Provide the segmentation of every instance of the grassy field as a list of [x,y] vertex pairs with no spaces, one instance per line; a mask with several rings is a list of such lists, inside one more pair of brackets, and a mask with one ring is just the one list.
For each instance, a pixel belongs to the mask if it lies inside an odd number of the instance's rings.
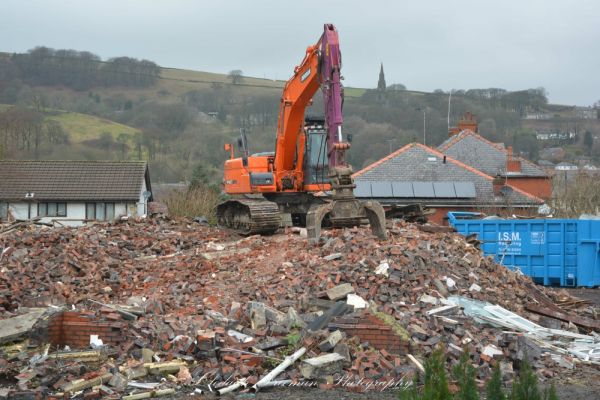
[[[124,98],[132,100],[134,103],[150,101],[161,103],[180,103],[185,94],[194,90],[211,90],[217,85],[229,91],[233,99],[245,97],[264,96],[272,97],[275,103],[279,99],[286,81],[250,77],[244,76],[241,82],[234,85],[227,74],[223,74],[173,68],[161,68],[161,74],[155,85],[146,88],[124,87],[106,87],[98,86],[85,91],[76,91],[67,87],[47,86],[36,86],[35,90],[43,94],[48,98],[57,98],[61,100],[56,102],[52,107],[61,108],[61,104],[75,104],[79,102],[85,102],[97,97],[102,101],[114,98]],[[46,120],[52,120],[60,123],[64,130],[69,134],[70,142],[74,145],[84,144],[99,139],[103,132],[109,132],[115,141],[122,133],[130,137],[128,141],[129,149],[134,147],[134,136],[140,130],[95,116],[53,109],[49,109],[46,115]],[[359,97],[368,89],[345,87],[345,96],[354,98]],[[0,112],[11,106],[0,104]]]
[[[194,83],[216,83],[231,84],[231,81],[226,74],[222,74],[173,68],[161,68],[161,77],[164,80],[173,80],[184,81]],[[244,77],[239,86],[258,86],[268,88],[282,88],[285,82],[281,81],[249,77]]]
[[360,97],[365,93],[367,89],[361,88],[344,87],[344,95],[347,97]]
[[[89,140],[98,139],[103,132],[109,132],[115,140],[120,134],[124,134],[128,136],[133,140],[133,135],[139,131],[138,129],[125,125],[91,115],[72,112],[68,112],[56,110],[49,110],[45,117],[45,121],[51,120],[60,123],[62,127],[69,135],[71,143],[80,143]],[[0,104],[0,112],[14,106],[5,104]]]
[[57,115],[46,116],[46,120],[53,120],[59,122],[65,130],[69,133],[71,142],[76,143],[99,138],[103,132],[109,132],[115,140],[121,133],[131,137],[140,130],[105,119],[89,115],[69,112],[65,112]]
[[[170,68],[162,68],[161,73],[161,78],[158,82],[159,89],[156,91],[164,90],[170,95],[179,96],[191,90],[198,89],[207,88],[215,84],[219,84],[234,87],[239,94],[247,95],[267,93],[272,94],[274,93],[279,94],[283,89],[285,81],[248,77],[244,77],[241,83],[233,85],[231,81],[226,74],[222,74],[189,70]],[[347,97],[359,97],[368,89],[360,88],[345,87],[344,92]]]
[[249,95],[276,94],[280,93],[285,82],[248,77],[244,77],[242,81],[238,84],[234,85],[226,74],[222,74],[198,71],[169,68],[161,68],[161,76],[154,88],[151,88],[154,92],[159,93],[164,100],[179,98],[184,94],[190,91],[210,88],[215,84],[220,85],[234,89],[237,95],[245,96]]

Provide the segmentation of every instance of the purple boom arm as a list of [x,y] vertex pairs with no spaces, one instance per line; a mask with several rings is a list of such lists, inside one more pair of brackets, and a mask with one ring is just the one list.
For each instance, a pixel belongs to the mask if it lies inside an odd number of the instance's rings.
[[343,92],[341,81],[341,55],[338,34],[333,24],[325,24],[321,44],[320,76],[322,80],[321,85],[323,93],[325,110],[325,117],[328,134],[327,138],[329,167],[332,168],[338,166],[345,165],[345,159],[344,155],[347,144],[341,145],[337,145],[343,143],[342,132],[343,119],[342,114]]

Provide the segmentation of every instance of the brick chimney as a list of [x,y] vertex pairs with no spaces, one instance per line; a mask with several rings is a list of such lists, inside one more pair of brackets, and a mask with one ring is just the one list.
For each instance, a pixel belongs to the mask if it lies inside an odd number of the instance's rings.
[[466,112],[464,116],[459,120],[457,126],[449,128],[449,137],[453,136],[459,133],[464,130],[470,130],[476,133],[478,132],[478,125],[476,120],[471,112]]
[[521,160],[515,159],[513,157],[513,151],[512,146],[508,146],[507,149],[506,172],[511,172],[520,173],[521,171]]
[[503,188],[505,183],[504,178],[500,177],[502,176],[497,175],[492,181],[493,187],[494,196],[503,196],[502,189]]

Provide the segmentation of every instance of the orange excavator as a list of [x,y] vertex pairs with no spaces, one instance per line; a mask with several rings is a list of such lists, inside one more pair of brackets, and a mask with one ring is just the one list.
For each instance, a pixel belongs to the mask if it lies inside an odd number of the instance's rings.
[[[285,85],[280,103],[275,152],[260,153],[249,155],[247,139],[243,131],[238,142],[243,155],[235,159],[232,144],[225,144],[225,150],[231,154],[224,166],[224,191],[232,197],[216,207],[218,225],[238,230],[241,234],[266,234],[275,232],[279,227],[293,225],[306,226],[310,242],[319,242],[321,226],[340,227],[350,227],[369,222],[372,230],[379,238],[386,238],[385,213],[381,205],[375,201],[360,201],[355,198],[353,191],[352,167],[345,162],[345,153],[351,145],[343,139],[342,126],[343,88],[341,82],[341,55],[337,30],[332,24],[326,24],[322,35],[316,44],[308,47],[304,58]],[[305,118],[305,111],[320,87],[322,91],[325,118]]]

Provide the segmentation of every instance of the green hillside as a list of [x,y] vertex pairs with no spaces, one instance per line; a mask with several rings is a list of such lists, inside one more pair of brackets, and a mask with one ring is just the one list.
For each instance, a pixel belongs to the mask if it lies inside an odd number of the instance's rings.
[[86,114],[70,112],[61,112],[54,115],[47,115],[46,119],[58,122],[68,134],[72,143],[79,143],[88,140],[94,140],[99,138],[103,133],[108,132],[116,140],[119,135],[124,134],[128,136],[133,140],[133,135],[140,132],[138,129],[122,124],[102,118]]
[[[154,86],[147,88],[118,88],[119,92],[132,96],[148,95],[157,97],[164,101],[178,99],[187,92],[194,90],[206,90],[218,86],[226,88],[233,88],[239,95],[274,95],[280,97],[286,81],[250,77],[244,76],[241,82],[234,85],[228,75],[216,73],[172,68],[161,68],[160,76]],[[360,97],[367,89],[361,88],[345,87],[345,93],[346,97]],[[115,92],[115,88],[99,88],[94,88],[94,92],[107,95]],[[292,70],[290,68],[290,77]]]
[[[43,116],[43,122],[52,121],[59,123],[62,128],[69,136],[69,141],[74,144],[97,139],[104,133],[108,133],[116,140],[119,135],[123,134],[127,136],[133,141],[133,137],[136,133],[140,133],[140,130],[132,127],[103,118],[87,114],[57,110],[45,110],[41,113]],[[0,112],[7,111],[16,106],[8,104],[0,104]]]
[[[0,140],[9,146],[0,156],[21,158],[148,159],[154,181],[173,182],[188,179],[200,167],[212,181],[219,181],[223,162],[227,155],[222,151],[224,143],[235,143],[241,128],[246,132],[251,152],[273,151],[279,108],[284,81],[243,76],[237,79],[224,74],[160,67],[151,62],[122,57],[118,61],[92,61],[88,52],[78,52],[68,59],[55,57],[52,49],[38,50],[18,55],[0,55],[0,102],[18,105],[23,111],[17,119],[5,115],[9,106],[0,106],[0,128],[0,136],[19,140]],[[345,131],[352,134],[354,141],[347,159],[357,170],[407,143],[419,141],[435,147],[448,137],[448,123],[453,126],[467,110],[477,117],[481,134],[490,140],[514,146],[516,152],[535,161],[544,148],[561,144],[538,141],[535,132],[542,130],[563,132],[577,130],[578,136],[569,143],[574,150],[567,153],[566,160],[584,156],[597,159],[600,125],[597,119],[582,120],[573,107],[548,104],[547,95],[543,88],[509,91],[499,88],[453,90],[451,111],[448,122],[448,94],[438,89],[432,93],[404,89],[404,85],[396,84],[384,90],[345,87],[344,119]],[[323,115],[322,96],[315,96],[313,105],[306,110],[308,115]],[[43,110],[44,128],[26,126],[41,119],[33,110]],[[527,116],[552,114],[549,120],[532,120]],[[55,132],[57,125],[68,135]],[[37,132],[35,138],[27,132]]]

